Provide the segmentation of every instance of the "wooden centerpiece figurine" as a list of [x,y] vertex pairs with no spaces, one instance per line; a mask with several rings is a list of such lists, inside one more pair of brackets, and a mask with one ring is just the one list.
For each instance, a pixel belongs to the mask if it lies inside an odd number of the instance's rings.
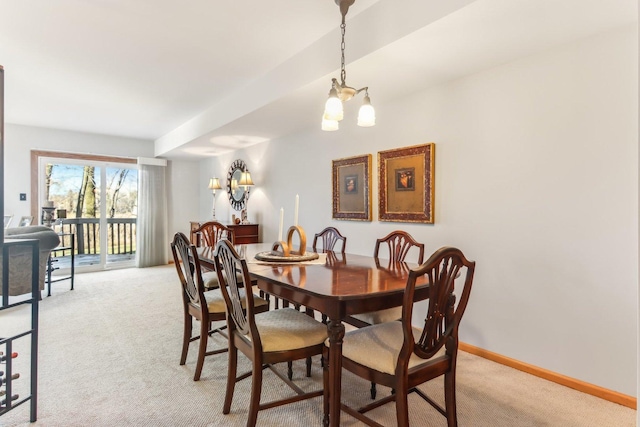
[[[303,256],[306,251],[306,234],[303,229],[299,226],[293,226],[289,228],[287,235],[287,241],[280,241],[274,242],[272,249],[272,254],[274,255],[288,257],[294,255]],[[297,250],[293,250],[293,239],[294,233],[297,233],[299,237],[299,246]]]
[[[262,261],[277,262],[293,262],[308,261],[318,259],[319,255],[314,252],[306,252],[306,234],[303,228],[298,225],[298,212],[299,196],[296,194],[296,200],[294,216],[294,225],[288,229],[286,241],[282,240],[283,222],[283,208],[280,209],[280,220],[278,240],[273,243],[271,251],[262,252],[255,255],[255,258]],[[297,249],[294,249],[294,235],[298,234],[299,245]]]

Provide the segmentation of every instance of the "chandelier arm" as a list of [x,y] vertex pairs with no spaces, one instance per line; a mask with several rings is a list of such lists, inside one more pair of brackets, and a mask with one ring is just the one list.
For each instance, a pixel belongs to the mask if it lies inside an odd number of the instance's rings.
[[365,91],[365,93],[368,93],[368,87],[364,87],[356,90],[354,95],[356,95],[363,91]]

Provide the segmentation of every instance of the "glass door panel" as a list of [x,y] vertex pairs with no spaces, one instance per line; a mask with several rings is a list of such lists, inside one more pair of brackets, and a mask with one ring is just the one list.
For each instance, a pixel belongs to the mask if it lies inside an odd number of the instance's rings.
[[[135,260],[135,253],[137,210],[137,170],[129,165],[124,165],[102,162],[75,161],[71,160],[44,158],[42,164],[43,171],[41,212],[48,211],[44,207],[53,207],[54,217],[53,229],[60,233],[73,233],[75,237],[75,265],[81,271],[132,266]],[[62,269],[67,264],[63,258],[59,264]],[[44,214],[40,223],[45,222]]]
[[[76,244],[76,265],[81,266],[101,265],[100,236],[101,229],[100,222],[101,215],[100,202],[100,190],[102,183],[102,172],[100,167],[79,164],[46,162],[45,167],[45,183],[44,204],[52,205],[54,209],[53,214],[55,221],[53,227],[59,233],[71,233],[75,236]],[[60,267],[66,266],[66,254],[60,261]],[[45,224],[44,213],[44,208],[41,223]]]
[[107,237],[106,260],[107,264],[120,263],[126,263],[131,264],[135,261],[137,210],[137,169],[122,167],[106,167],[106,197]]

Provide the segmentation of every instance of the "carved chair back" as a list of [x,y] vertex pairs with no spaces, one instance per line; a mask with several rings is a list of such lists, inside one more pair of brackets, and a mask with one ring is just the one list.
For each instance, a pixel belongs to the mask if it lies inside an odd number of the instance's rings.
[[218,242],[214,253],[214,261],[219,280],[221,290],[227,306],[227,313],[229,333],[238,332],[245,336],[248,335],[254,348],[261,348],[261,344],[255,323],[255,305],[254,296],[251,291],[252,285],[246,262],[236,251],[230,241],[225,239]]
[[346,242],[347,238],[340,233],[336,228],[332,227],[328,227],[320,232],[315,234],[312,246],[313,250],[317,252],[317,244],[320,239],[323,251],[336,251],[336,246],[340,241],[341,243],[340,253],[344,253],[346,248]]
[[424,256],[424,244],[417,242],[409,233],[399,230],[397,230],[390,233],[386,236],[376,241],[374,252],[374,258],[378,260],[381,245],[385,244],[388,249],[390,263],[395,263],[404,262],[409,251],[414,247],[418,249],[418,256],[417,263],[422,265]]
[[225,239],[230,240],[233,244],[235,240],[235,234],[234,230],[216,221],[210,221],[203,224],[194,231],[195,233],[199,233],[200,237],[200,245],[203,246],[215,247],[218,241]]
[[206,309],[206,304],[201,304],[201,301],[206,301],[204,297],[204,286],[201,269],[195,246],[191,244],[187,236],[179,232],[175,234],[171,247],[174,261],[182,287],[183,293],[183,299],[186,311],[188,306],[196,307],[202,310]]
[[[404,344],[399,356],[398,367],[402,363],[407,363],[412,353],[424,359],[433,357],[445,345],[447,355],[456,358],[458,343],[458,329],[460,321],[467,305],[472,285],[475,267],[475,262],[467,260],[464,255],[458,248],[444,247],[435,252],[423,265],[414,269],[410,272],[404,297],[402,322],[404,334]],[[424,318],[424,325],[420,338],[414,340],[412,325],[413,303],[416,280],[426,274],[429,281],[429,291],[428,306]],[[456,293],[461,296],[456,305]]]

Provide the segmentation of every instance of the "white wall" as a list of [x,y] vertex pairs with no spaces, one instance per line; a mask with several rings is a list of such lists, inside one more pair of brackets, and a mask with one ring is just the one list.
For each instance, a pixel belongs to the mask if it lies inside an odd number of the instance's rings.
[[[310,235],[331,224],[348,237],[348,253],[372,254],[375,239],[395,229],[404,229],[426,244],[428,254],[446,244],[460,247],[470,259],[478,261],[471,300],[462,325],[462,340],[518,360],[629,395],[636,396],[638,279],[638,39],[636,26],[583,40],[491,69],[386,105],[376,104],[378,123],[374,128],[356,128],[355,113],[347,111],[339,132],[325,133],[317,129],[249,148],[220,159],[202,161],[200,181],[204,188],[206,179],[218,169],[221,177],[235,157],[246,161],[257,186],[249,203],[249,220],[260,223],[264,242],[276,240],[279,208],[285,207],[285,227],[292,223],[294,196],[300,194],[300,222]],[[377,222],[377,151],[429,142],[436,142],[436,225]],[[373,153],[374,222],[337,221],[331,220],[331,159]],[[200,214],[207,218],[212,197],[208,191],[200,205]],[[219,217],[232,214],[224,197],[218,196]]]
[[[168,161],[168,204],[170,211],[168,217],[168,226],[169,236],[172,240],[175,232],[181,232],[188,236],[190,231],[189,221],[204,218],[199,215],[199,205],[204,196],[198,189],[207,185],[208,181],[202,185],[199,179],[199,171],[200,167],[198,161],[176,160]],[[173,260],[172,255],[170,254],[168,259]]]

